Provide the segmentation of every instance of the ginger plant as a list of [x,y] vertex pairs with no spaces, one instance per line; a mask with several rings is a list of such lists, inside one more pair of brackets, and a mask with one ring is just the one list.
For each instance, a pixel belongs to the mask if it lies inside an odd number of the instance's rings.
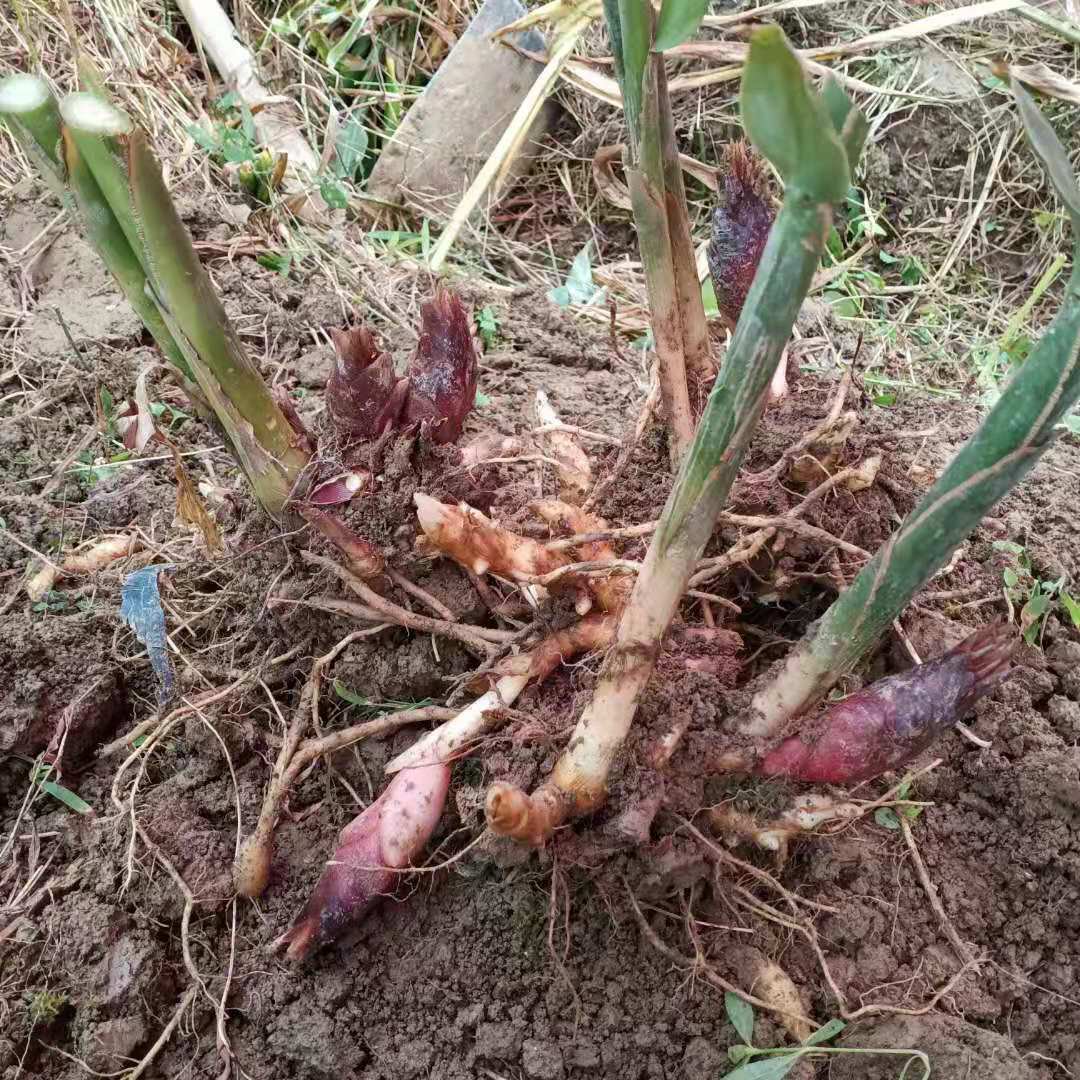
[[830,83],[822,96],[813,91],[779,28],[766,28],[754,34],[740,92],[743,123],[751,142],[775,164],[785,183],[785,200],[765,247],[727,355],[663,513],[620,623],[613,647],[605,657],[596,690],[551,778],[531,796],[509,785],[495,785],[488,792],[488,821],[493,829],[535,842],[544,840],[568,818],[594,810],[605,798],[608,772],[633,720],[641,695],[652,674],[661,640],[676,612],[696,564],[712,534],[761,413],[770,381],[819,261],[832,217],[832,205],[844,196],[866,132],[865,121],[837,85]]
[[[875,645],[881,633],[999,499],[1015,486],[1052,444],[1054,430],[1080,396],[1080,272],[1075,269],[1060,312],[979,428],[913,512],[755,695],[750,715],[732,724],[733,749],[723,767],[835,783],[864,779],[903,764],[949,727],[1006,675],[1015,635],[999,626],[974,635],[938,662],[875,685],[817,716],[805,730],[770,750],[769,742],[811,706]],[[743,116],[750,138],[777,167],[786,183],[785,201],[739,321],[727,366],[717,381],[692,450],[675,483],[591,701],[551,778],[530,796],[508,785],[493,785],[488,794],[488,823],[494,830],[541,843],[566,819],[596,808],[604,799],[607,774],[628,730],[659,645],[730,486],[742,448],[759,415],[766,375],[759,371],[751,393],[728,395],[726,386],[746,352],[760,360],[775,358],[803,293],[772,296],[782,257],[798,260],[806,285],[817,256],[809,220],[801,237],[791,224],[814,213],[827,230],[828,205],[804,202],[806,190],[835,198],[845,180],[814,156],[814,147],[789,125],[812,112],[806,89],[778,109],[779,94],[762,94],[763,110],[754,99],[759,77],[769,70],[773,89],[783,84],[776,74],[788,67],[791,86],[802,79],[777,30],[755,34],[743,85]],[[1013,86],[1025,128],[1072,220],[1075,244],[1080,242],[1080,196],[1064,150],[1024,89]],[[857,115],[836,91],[826,88],[824,100],[846,158],[852,161],[863,134]],[[775,49],[772,69],[754,61]]]

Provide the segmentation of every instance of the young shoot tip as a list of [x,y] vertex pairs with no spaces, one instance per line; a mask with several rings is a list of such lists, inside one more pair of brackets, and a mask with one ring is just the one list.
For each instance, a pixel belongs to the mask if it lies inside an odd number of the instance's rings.
[[66,96],[60,103],[60,111],[65,124],[74,129],[87,134],[102,136],[118,136],[132,133],[134,126],[132,120],[122,111],[94,94],[87,92],[75,92]]
[[39,77],[24,73],[17,73],[0,80],[0,113],[13,115],[17,115],[33,111],[46,103],[50,94],[49,86]]

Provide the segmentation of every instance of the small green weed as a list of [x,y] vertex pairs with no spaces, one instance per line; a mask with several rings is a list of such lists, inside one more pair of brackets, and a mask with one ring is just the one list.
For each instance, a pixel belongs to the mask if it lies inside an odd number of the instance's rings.
[[198,125],[188,125],[187,131],[199,146],[207,152],[216,164],[233,170],[240,187],[256,202],[262,205],[270,204],[284,172],[285,160],[259,148],[252,112],[234,91],[230,91],[210,105],[211,128],[207,129]]
[[569,307],[573,305],[590,305],[603,303],[607,295],[607,290],[596,285],[593,278],[591,259],[591,242],[587,242],[574,258],[563,285],[551,289],[548,293],[548,298],[559,307]]
[[499,339],[499,323],[494,309],[488,305],[476,312],[475,319],[477,329],[485,352],[494,349]]
[[[899,815],[896,809],[889,807],[880,807],[875,811],[874,820],[879,826],[889,830],[896,831],[901,828],[900,814],[909,822],[915,821],[926,807],[915,805],[904,805],[898,807]],[[905,781],[896,791],[896,802],[901,803],[908,799],[912,786],[911,781]]]
[[417,701],[374,701],[363,696],[352,690],[338,679],[334,679],[333,688],[336,695],[344,701],[360,709],[365,719],[387,713],[425,707],[434,703],[434,699],[425,699]]
[[1019,622],[1024,640],[1030,645],[1041,639],[1047,617],[1059,604],[1076,628],[1080,629],[1080,603],[1064,588],[1066,580],[1065,575],[1055,581],[1045,581],[1036,575],[1029,554],[1023,546],[1013,541],[994,541],[993,548],[1009,556],[1009,562],[1002,571],[1005,598],[1009,608],[1010,619],[1016,620],[1019,608]]
[[[788,1075],[798,1062],[806,1057],[842,1054],[873,1054],[903,1056],[906,1060],[897,1080],[927,1080],[931,1072],[929,1059],[924,1052],[913,1049],[876,1049],[845,1047],[833,1047],[824,1045],[837,1037],[847,1025],[841,1019],[832,1019],[820,1027],[798,1046],[773,1048],[760,1048],[753,1045],[754,1023],[754,1008],[735,993],[725,992],[725,1007],[729,1020],[743,1042],[728,1047],[728,1057],[737,1068],[723,1076],[723,1080],[781,1080]],[[924,1067],[920,1077],[908,1076],[911,1067],[916,1061]]]

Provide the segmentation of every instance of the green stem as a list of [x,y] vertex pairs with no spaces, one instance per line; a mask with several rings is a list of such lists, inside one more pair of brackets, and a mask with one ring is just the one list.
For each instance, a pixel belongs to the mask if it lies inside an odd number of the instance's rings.
[[605,8],[623,99],[628,135],[627,173],[646,284],[663,401],[671,436],[672,463],[678,466],[692,440],[694,422],[687,377],[691,372],[695,386],[707,382],[713,373],[706,320],[698,282],[681,169],[671,114],[663,55],[652,51],[655,18],[649,0],[607,0]]
[[682,335],[684,365],[688,381],[692,408],[700,411],[704,391],[715,374],[716,366],[713,360],[707,320],[701,290],[687,204],[684,178],[674,127],[669,97],[666,70],[660,56],[658,75],[658,100],[669,242],[675,276]]
[[127,116],[91,93],[71,94],[60,104],[66,130],[80,158],[90,170],[146,275],[152,301],[187,362],[205,398],[210,402],[261,502],[272,515],[281,512],[309,459],[254,364],[245,352],[194,249],[188,232],[177,214],[145,136]]
[[66,132],[63,141],[63,151],[68,181],[90,243],[106,265],[129,303],[151,334],[167,360],[179,370],[187,393],[198,401],[201,397],[194,375],[181,349],[169,331],[148,289],[147,278],[141,263],[87,164],[80,154],[74,142]]
[[765,403],[769,382],[816,269],[831,220],[831,208],[790,190],[768,243],[725,361],[649,548],[611,650],[607,653],[593,698],[583,714],[569,748],[556,767],[554,779],[561,788],[572,791],[586,810],[600,798],[610,766],[631,725],[641,695],[652,674],[661,640],[677,610],[692,571],[708,542]]
[[686,577],[700,555],[726,499],[763,408],[769,384],[819,262],[832,218],[832,208],[790,188],[772,229],[728,351],[723,368],[712,389],[692,447],[669,498],[652,544],[664,555],[682,551],[689,542],[695,553],[686,557]]
[[[831,203],[845,193],[850,173],[847,156],[819,99],[810,91],[798,62],[779,30],[755,33],[744,80],[743,113],[750,137],[784,145],[797,137],[811,150],[797,159],[787,180],[784,205],[770,234],[723,366],[675,483],[620,622],[615,643],[605,657],[594,694],[549,781],[530,797],[515,796],[517,804],[524,802],[529,836],[544,837],[566,816],[589,812],[603,801],[608,773],[632,723],[641,695],[652,674],[662,639],[684,594],[691,573],[712,533],[764,405],[770,380],[817,267],[832,220]],[[649,154],[643,150],[640,174],[643,178],[649,168]]]
[[663,57],[651,53],[647,62],[638,138],[631,134],[630,145],[638,150],[631,153],[627,171],[640,252],[645,275],[662,398],[669,428],[672,463],[677,466],[685,456],[693,437],[694,422],[688,393],[679,282],[668,212],[669,193],[666,186],[659,85],[663,77]]
[[60,152],[61,126],[55,99],[47,83],[38,77],[21,73],[6,77],[0,83],[0,116],[51,188],[63,200],[67,197]]

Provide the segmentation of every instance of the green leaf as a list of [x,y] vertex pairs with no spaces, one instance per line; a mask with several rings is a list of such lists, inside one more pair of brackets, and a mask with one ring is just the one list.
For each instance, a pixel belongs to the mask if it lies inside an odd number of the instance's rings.
[[288,277],[291,269],[292,258],[291,254],[275,252],[264,252],[257,256],[257,262],[265,268],[275,271],[284,277]]
[[1005,584],[1010,588],[1015,588],[1019,582],[1019,576],[1016,570],[1010,567],[1005,569],[1003,572],[1003,579]]
[[53,771],[53,766],[40,762],[34,766],[31,774],[32,780],[42,791],[56,799],[75,812],[82,814],[92,813],[92,807],[74,792],[49,778]]
[[891,808],[885,807],[880,807],[875,812],[874,819],[879,826],[892,831],[900,830],[900,821],[896,814]]
[[754,32],[751,39],[749,58],[744,68],[740,101],[744,127],[752,143],[776,167],[785,183],[816,203],[834,203],[843,200],[848,191],[850,176],[847,154],[820,97],[810,89],[799,61],[779,27],[768,26]]
[[258,138],[252,112],[246,103],[240,101],[241,121],[241,131],[248,142],[252,145],[257,144]]
[[1024,607],[1022,613],[1036,619],[1042,616],[1047,610],[1050,604],[1050,595],[1041,591],[1035,591],[1032,595]]
[[559,306],[564,307],[574,304],[587,304],[600,298],[606,292],[594,284],[592,272],[590,252],[591,244],[587,242],[574,258],[567,276],[565,284],[549,291],[548,298]]
[[725,1075],[723,1080],[782,1080],[804,1055],[798,1050],[788,1054],[752,1061],[738,1067],[732,1072]]
[[368,707],[372,704],[370,700],[358,694],[343,683],[336,677],[333,681],[333,688],[336,695],[351,704],[363,707]]
[[326,65],[332,69],[336,69],[341,61],[350,50],[360,36],[375,5],[371,0],[367,1],[362,6],[356,17],[346,31],[329,50],[326,57]]
[[325,180],[320,185],[320,193],[329,208],[340,210],[346,209],[348,205],[348,197],[344,188],[334,180]]
[[186,131],[200,147],[210,153],[217,153],[220,149],[220,141],[215,135],[208,132],[200,126],[192,124],[186,126]]
[[43,781],[39,785],[42,790],[68,807],[75,812],[82,814],[92,814],[92,807],[78,795],[66,787],[52,781]]
[[335,170],[338,176],[351,181],[355,179],[360,171],[367,153],[369,142],[369,136],[361,113],[354,113],[342,127],[335,144],[335,150],[337,161]]
[[825,108],[845,150],[850,174],[854,174],[856,164],[860,158],[869,128],[869,123],[863,114],[854,104],[835,78],[830,75],[825,80],[821,96]]
[[731,1063],[737,1065],[744,1061],[754,1053],[751,1047],[741,1044],[734,1044],[728,1047],[728,1056]]
[[1014,542],[1005,540],[993,541],[992,546],[994,550],[1003,551],[1018,556],[1023,554],[1024,550],[1023,546]]
[[253,162],[255,155],[252,143],[241,130],[227,129],[223,132],[220,144],[220,152],[226,162],[231,163],[244,163]]
[[1075,627],[1080,629],[1080,605],[1068,592],[1062,591],[1060,596],[1061,604],[1065,609]]
[[1066,151],[1049,123],[1030,95],[1017,80],[1012,78],[1012,89],[1025,130],[1033,149],[1043,164],[1054,188],[1067,209],[1073,224],[1074,240],[1080,240],[1080,191]]
[[907,285],[915,285],[921,283],[925,275],[925,270],[921,262],[917,257],[911,256],[905,262],[900,275],[903,283]]
[[474,408],[482,408],[491,404],[492,397],[477,389],[474,400]]
[[661,10],[652,47],[654,52],[662,52],[678,45],[692,37],[697,31],[707,8],[707,0],[664,0]]
[[754,1026],[754,1009],[748,1002],[730,991],[726,991],[724,998],[725,1008],[728,1018],[738,1034],[746,1044],[753,1046]]
[[803,1046],[815,1046],[831,1040],[846,1028],[845,1022],[837,1017],[823,1025],[803,1041]]
[[485,306],[476,312],[475,321],[485,349],[490,350],[496,345],[498,334],[498,320],[493,307]]
[[891,407],[895,405],[897,400],[897,393],[884,393],[873,396],[872,403],[877,406],[884,407]]
[[720,313],[714,287],[711,279],[711,275],[708,275],[702,285],[701,293],[704,310],[707,319],[712,319],[719,318]]

